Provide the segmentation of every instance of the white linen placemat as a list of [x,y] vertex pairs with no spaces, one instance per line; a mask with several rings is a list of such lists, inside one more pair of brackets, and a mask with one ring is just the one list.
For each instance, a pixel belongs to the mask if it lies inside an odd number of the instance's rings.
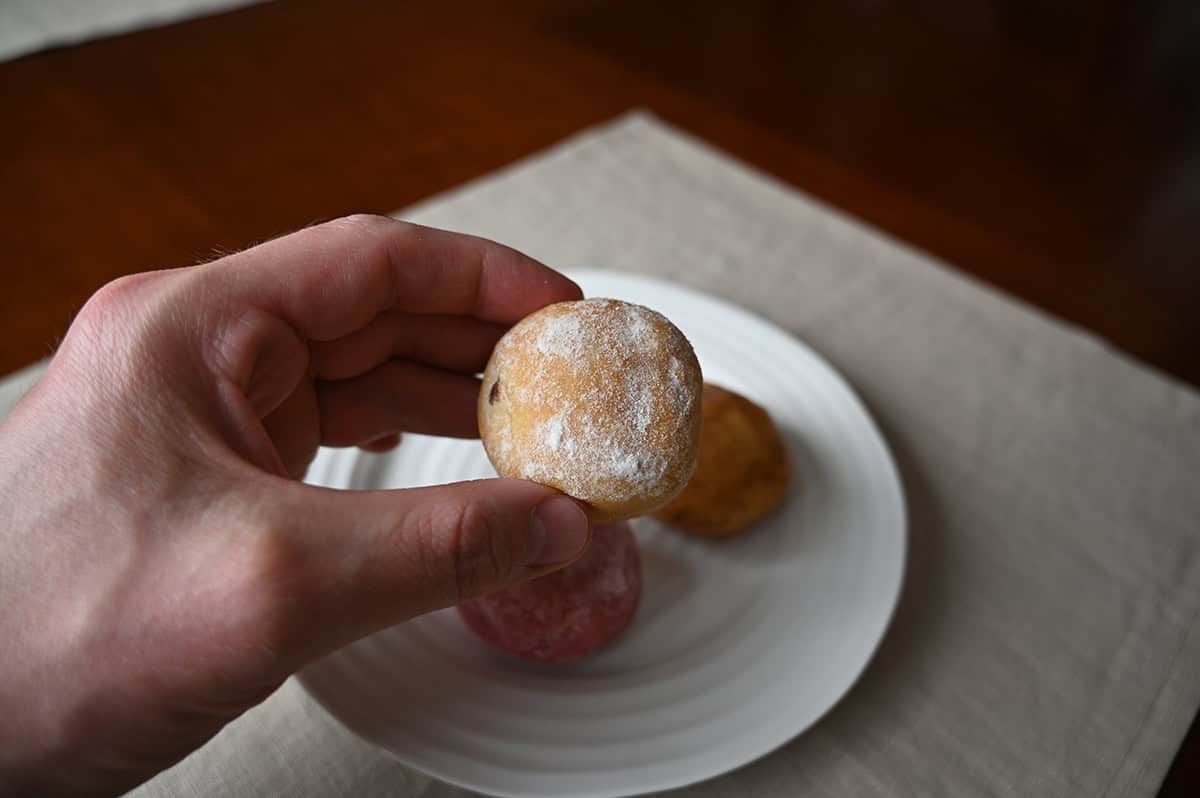
[[[954,273],[935,261],[793,191],[643,114],[632,114],[400,215],[414,221],[491,236],[562,268],[611,268],[655,274],[729,298],[801,336],[844,373],[872,410],[898,457],[910,510],[911,553],[904,592],[892,629],[858,686],[818,726],[757,763],[673,796],[1153,796],[1200,702],[1200,490],[1200,395],[1118,354],[1098,340]],[[184,762],[135,791],[136,796],[457,796],[465,793],[407,770],[341,729],[292,682]]]
[[259,2],[264,0],[0,0],[0,61],[12,59],[47,47],[77,43],[91,39],[179,21],[187,18],[209,14]]

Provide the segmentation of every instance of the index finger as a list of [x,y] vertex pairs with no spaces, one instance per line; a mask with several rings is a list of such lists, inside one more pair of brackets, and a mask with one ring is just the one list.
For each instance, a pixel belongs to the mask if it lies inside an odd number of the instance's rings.
[[232,291],[231,299],[245,301],[283,319],[308,340],[333,340],[360,328],[384,310],[437,314],[467,315],[491,322],[512,323],[548,304],[582,297],[579,287],[564,276],[520,252],[487,239],[420,226],[381,216],[360,215],[339,219],[290,234],[210,264],[221,271],[223,288]]

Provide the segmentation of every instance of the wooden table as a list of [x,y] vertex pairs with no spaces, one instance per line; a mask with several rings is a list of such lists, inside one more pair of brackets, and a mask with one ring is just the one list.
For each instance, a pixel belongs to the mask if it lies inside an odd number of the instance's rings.
[[[0,374],[47,355],[88,294],[123,273],[195,262],[322,218],[363,210],[387,212],[499,167],[584,127],[641,105],[755,165],[1003,289],[1091,330],[1144,361],[1196,385],[1200,380],[1200,54],[1194,46],[1197,22],[1188,0],[1071,0],[1050,5],[1006,0],[930,0],[905,4],[863,0],[772,1],[418,0],[408,2],[288,0],[0,63],[0,248],[5,254],[5,291],[0,296]],[[1200,792],[1200,731],[1195,724],[1160,794],[1180,797]]]

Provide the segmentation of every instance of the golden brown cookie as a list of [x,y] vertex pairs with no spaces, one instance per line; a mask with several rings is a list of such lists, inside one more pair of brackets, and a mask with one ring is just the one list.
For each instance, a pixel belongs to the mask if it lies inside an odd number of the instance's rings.
[[479,429],[487,454],[500,476],[527,479],[551,486],[588,504],[596,521],[627,519],[662,507],[684,487],[695,469],[699,447],[701,371],[693,351],[685,336],[661,314],[640,306],[611,299],[590,299],[551,305],[523,319],[498,342],[485,371],[478,406]]
[[726,537],[746,529],[773,511],[786,496],[791,470],[786,445],[766,410],[738,394],[710,383],[704,383],[702,397],[702,429],[699,462],[692,480],[674,500],[653,515],[657,519],[686,533],[706,537]]

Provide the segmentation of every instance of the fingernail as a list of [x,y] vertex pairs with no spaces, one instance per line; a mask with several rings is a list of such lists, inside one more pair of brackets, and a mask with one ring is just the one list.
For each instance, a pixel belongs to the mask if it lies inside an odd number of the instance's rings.
[[578,556],[586,546],[590,536],[590,525],[586,513],[576,502],[563,496],[556,496],[543,501],[534,508],[531,521],[531,533],[534,537],[533,551],[537,552],[531,564],[535,566],[548,565],[570,561]]

